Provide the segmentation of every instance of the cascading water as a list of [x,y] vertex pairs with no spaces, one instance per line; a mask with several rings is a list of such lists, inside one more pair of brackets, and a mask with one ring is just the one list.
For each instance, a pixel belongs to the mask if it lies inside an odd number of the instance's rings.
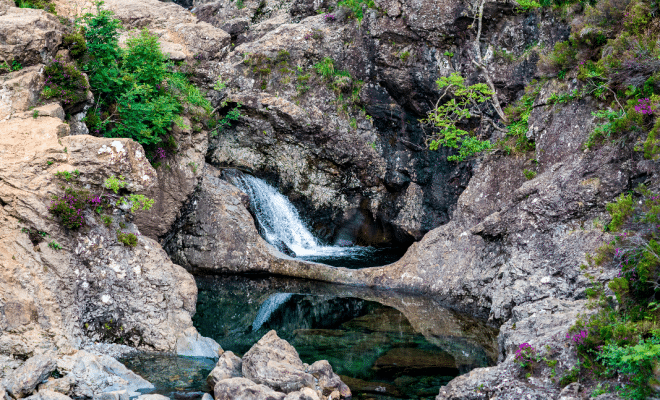
[[292,251],[296,256],[311,259],[318,257],[324,257],[359,256],[371,252],[372,248],[356,247],[324,246],[316,239],[301,219],[296,209],[287,198],[263,180],[250,175],[240,174],[231,177],[232,183],[241,189],[250,197],[253,211],[256,217],[263,236],[270,243],[282,251],[284,246]]

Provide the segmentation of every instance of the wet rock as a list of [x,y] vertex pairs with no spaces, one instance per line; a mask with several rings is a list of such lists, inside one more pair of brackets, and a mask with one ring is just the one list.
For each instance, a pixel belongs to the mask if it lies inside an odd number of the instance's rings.
[[238,377],[242,377],[242,360],[231,351],[226,351],[221,356],[213,369],[207,378],[207,385],[212,389],[215,387],[216,383],[222,380]]
[[262,337],[243,357],[242,370],[243,376],[257,383],[266,385],[271,388],[286,393],[297,391],[304,387],[314,387],[314,377],[305,371],[304,365],[300,359],[296,350],[286,341],[278,337],[276,332],[272,330]]
[[48,354],[43,354],[32,357],[26,361],[23,365],[2,381],[2,384],[8,394],[15,398],[20,398],[25,397],[33,392],[38,385],[56,369],[56,363],[52,355]]
[[341,374],[340,378],[354,391],[359,392],[376,394],[383,395],[388,395],[396,397],[403,397],[403,395],[397,387],[393,385],[387,383],[381,382],[372,382],[366,381],[356,378],[349,377]]
[[231,400],[235,399],[256,400],[283,400],[286,396],[285,394],[277,392],[264,385],[255,383],[248,379],[244,378],[231,378],[220,381],[215,385],[214,392],[214,396],[215,400]]
[[212,339],[201,336],[194,327],[190,327],[177,339],[176,346],[176,351],[178,355],[192,357],[196,357],[217,358],[222,351],[220,345]]
[[318,392],[325,396],[336,392],[339,397],[349,399],[352,397],[351,392],[349,388],[333,370],[328,361],[324,360],[320,360],[315,362],[307,368],[307,372],[313,375],[317,380],[316,384],[319,388]]
[[204,396],[203,394],[201,400],[214,400],[212,395],[208,393],[204,393]]
[[[315,391],[309,388],[304,388],[299,391],[288,393],[284,399],[285,400],[322,400]],[[334,399],[338,399],[338,397],[329,396]]]
[[24,66],[30,66],[46,62],[55,55],[61,42],[65,29],[57,17],[43,10],[24,8],[10,7],[0,18],[0,29],[3,39],[0,45],[0,58],[11,63],[15,61]]

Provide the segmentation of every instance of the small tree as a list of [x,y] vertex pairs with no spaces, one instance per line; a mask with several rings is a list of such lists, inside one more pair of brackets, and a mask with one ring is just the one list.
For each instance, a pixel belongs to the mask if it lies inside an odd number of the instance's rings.
[[[489,140],[481,140],[456,125],[475,117],[487,118],[481,110],[485,103],[492,102],[493,91],[485,83],[479,83],[466,87],[464,78],[455,72],[448,77],[442,77],[436,81],[438,88],[443,91],[434,108],[423,122],[439,129],[432,136],[429,145],[430,150],[436,150],[441,146],[459,149],[459,154],[447,157],[449,161],[463,161],[467,158],[493,147]],[[448,96],[452,96],[450,100],[440,103]]]

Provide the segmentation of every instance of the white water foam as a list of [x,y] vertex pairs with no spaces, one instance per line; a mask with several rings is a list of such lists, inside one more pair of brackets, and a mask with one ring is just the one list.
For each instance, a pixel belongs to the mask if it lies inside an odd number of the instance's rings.
[[371,249],[359,247],[324,246],[320,244],[303,222],[293,204],[283,195],[263,180],[249,175],[242,174],[232,178],[232,183],[248,194],[251,200],[252,207],[264,237],[269,243],[281,249],[280,242],[285,245],[299,257],[326,257],[347,256],[363,254]]

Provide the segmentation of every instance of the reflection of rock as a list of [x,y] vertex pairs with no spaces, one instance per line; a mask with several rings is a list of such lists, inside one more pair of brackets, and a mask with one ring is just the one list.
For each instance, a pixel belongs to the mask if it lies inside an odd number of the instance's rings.
[[375,312],[356,318],[343,324],[343,327],[355,329],[362,329],[379,332],[393,332],[409,334],[415,333],[415,331],[406,318],[402,313],[395,309],[383,307]]
[[379,375],[390,376],[402,374],[407,375],[440,375],[455,376],[459,372],[456,366],[456,362],[451,355],[444,353],[432,352],[414,348],[394,348],[381,357],[376,360],[373,368],[377,371]]
[[371,393],[385,395],[390,395],[396,397],[403,397],[401,392],[393,385],[387,383],[381,382],[370,382],[355,378],[349,377],[350,376],[341,375],[340,378],[354,391],[366,393]]

